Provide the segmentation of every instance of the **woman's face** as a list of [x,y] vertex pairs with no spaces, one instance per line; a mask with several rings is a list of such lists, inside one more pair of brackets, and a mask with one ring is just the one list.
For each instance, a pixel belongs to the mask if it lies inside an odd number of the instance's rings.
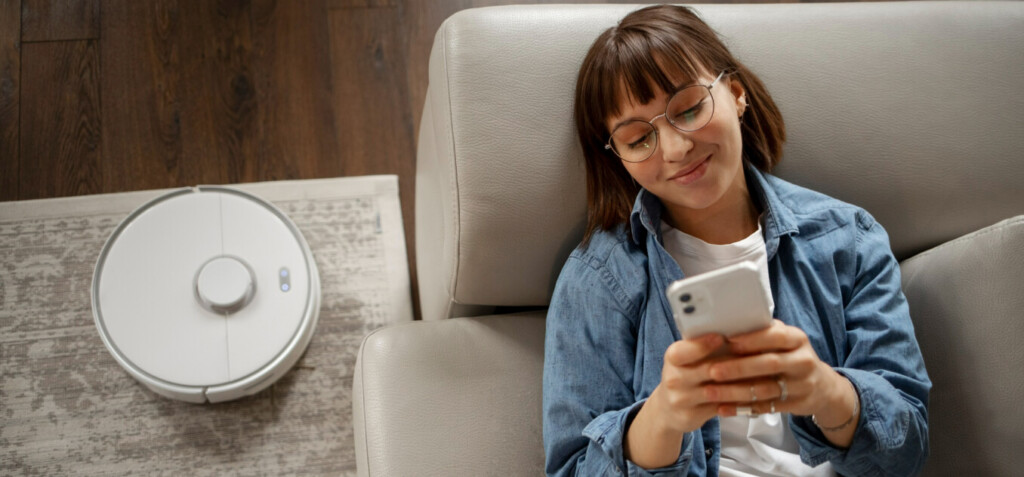
[[[620,161],[638,184],[661,199],[669,215],[669,223],[675,226],[696,220],[726,209],[733,201],[749,200],[742,165],[742,143],[739,118],[745,107],[744,92],[739,82],[724,76],[711,90],[714,101],[714,113],[707,125],[697,131],[683,132],[675,128],[663,117],[656,119],[653,124],[657,130],[657,146],[652,156],[640,163]],[[605,121],[609,131],[625,121],[636,119],[647,121],[666,112],[666,107],[670,94],[660,91],[648,104],[635,104],[627,99],[620,104],[620,114]],[[694,82],[683,79],[673,82],[681,87],[690,84],[712,84],[718,72],[711,74],[705,73]]]

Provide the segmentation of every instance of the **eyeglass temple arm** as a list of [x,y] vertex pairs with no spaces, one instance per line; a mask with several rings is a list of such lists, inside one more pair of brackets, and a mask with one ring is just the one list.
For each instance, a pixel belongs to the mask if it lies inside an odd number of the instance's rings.
[[716,78],[708,87],[710,89],[714,87],[726,73],[726,70],[723,70]]

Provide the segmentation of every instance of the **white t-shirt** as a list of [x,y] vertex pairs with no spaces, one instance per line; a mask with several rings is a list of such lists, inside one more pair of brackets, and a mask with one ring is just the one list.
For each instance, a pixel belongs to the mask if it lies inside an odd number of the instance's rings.
[[[816,467],[809,467],[800,460],[798,445],[789,426],[788,414],[774,413],[756,417],[738,416],[720,419],[721,438],[720,475],[724,477],[777,476],[837,476],[830,462]],[[765,242],[760,224],[756,232],[738,242],[722,245],[710,244],[676,229],[662,222],[663,246],[677,262],[686,276],[693,276],[746,260],[756,263],[774,317],[774,307],[769,280]]]

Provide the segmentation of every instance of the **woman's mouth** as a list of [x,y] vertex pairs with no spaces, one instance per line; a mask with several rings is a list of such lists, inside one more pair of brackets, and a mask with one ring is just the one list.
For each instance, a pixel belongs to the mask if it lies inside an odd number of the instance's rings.
[[710,155],[700,160],[694,164],[681,170],[670,177],[669,180],[681,185],[686,185],[694,182],[703,177],[707,170],[708,164],[711,157]]

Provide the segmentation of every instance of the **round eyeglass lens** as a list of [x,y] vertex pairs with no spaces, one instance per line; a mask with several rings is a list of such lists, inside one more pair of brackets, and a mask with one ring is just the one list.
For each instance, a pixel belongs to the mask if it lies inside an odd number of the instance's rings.
[[706,86],[694,85],[685,88],[679,91],[671,98],[667,108],[667,118],[674,127],[683,131],[695,131],[707,125],[713,114],[714,102],[709,90]]
[[620,125],[612,134],[611,141],[614,152],[622,159],[628,162],[641,162],[652,155],[657,145],[657,135],[651,124],[645,121],[636,120]]

